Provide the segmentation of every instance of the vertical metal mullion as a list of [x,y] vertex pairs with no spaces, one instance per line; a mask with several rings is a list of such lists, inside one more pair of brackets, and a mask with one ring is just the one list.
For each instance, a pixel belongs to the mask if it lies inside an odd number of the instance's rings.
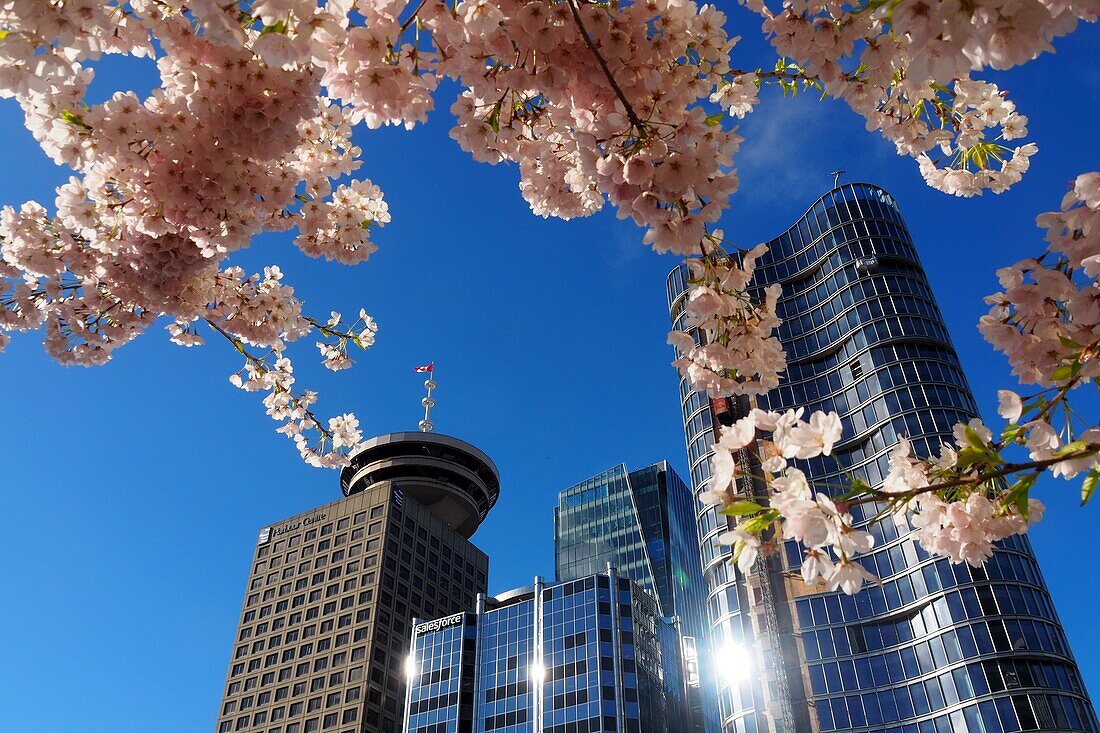
[[[619,610],[619,592],[616,571],[612,564],[608,563],[607,567],[611,596],[612,637],[613,651],[612,660],[613,672],[615,683],[616,709],[616,728],[621,733],[625,732],[625,719],[624,698],[625,682],[623,678],[621,659],[622,652],[620,635],[621,625]],[[602,719],[602,694],[600,715]],[[597,594],[597,617],[598,615],[598,592]],[[637,663],[637,654],[635,654],[635,663]],[[602,672],[602,665],[599,671]]]
[[[533,608],[533,664],[537,665],[540,672],[534,679],[532,702],[532,706],[534,722],[532,728],[533,733],[543,733],[543,685],[547,672],[547,668],[543,656],[543,636],[544,632],[543,601],[544,582],[542,577],[536,576],[534,580]],[[526,673],[528,677],[532,677],[530,665]]]
[[[403,729],[404,733],[411,733],[410,719],[411,717],[411,702],[413,683],[416,674],[409,674],[406,683],[406,690]],[[417,635],[416,631],[419,619],[415,617],[412,620],[412,636],[410,647],[409,657],[406,661],[405,668],[406,670],[415,672],[416,648],[416,643]],[[413,660],[413,664],[408,663],[409,659]]]

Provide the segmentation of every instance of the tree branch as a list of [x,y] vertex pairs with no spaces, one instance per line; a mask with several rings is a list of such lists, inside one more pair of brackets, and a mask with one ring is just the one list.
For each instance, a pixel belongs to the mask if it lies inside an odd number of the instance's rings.
[[1035,469],[1040,470],[1059,463],[1100,453],[1100,443],[1089,443],[1085,447],[1067,454],[1036,461],[1020,463],[1008,463],[996,471],[971,477],[966,477],[929,485],[906,492],[898,493],[884,492],[880,489],[870,489],[867,496],[847,502],[850,506],[879,500],[894,501],[913,498],[921,494],[972,484],[980,483]]
[[638,130],[640,137],[645,135],[645,125],[633,109],[622,90],[614,78],[605,60],[593,41],[580,16],[577,0],[567,0],[574,20],[586,44],[596,59],[616,95],[624,107],[632,126]]
[[[271,371],[264,359],[256,356],[245,349],[242,341],[227,331],[214,321],[209,318],[203,318],[207,325],[227,339],[245,358],[252,365],[266,374]],[[321,434],[323,440],[332,438],[332,434],[319,420],[313,411],[304,406],[292,390],[287,390],[276,385],[270,388],[273,393],[280,392],[287,394],[292,404],[306,415],[312,427],[317,429]]]

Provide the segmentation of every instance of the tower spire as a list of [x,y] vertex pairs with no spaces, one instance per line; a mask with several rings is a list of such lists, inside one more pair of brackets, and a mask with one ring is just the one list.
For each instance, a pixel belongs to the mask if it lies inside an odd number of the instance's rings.
[[436,403],[432,395],[433,390],[438,386],[434,379],[434,360],[430,365],[414,367],[414,371],[418,373],[427,373],[428,377],[424,383],[426,390],[426,396],[422,398],[421,403],[425,409],[424,418],[420,421],[418,426],[420,431],[426,433],[434,431],[434,425],[430,418],[430,413],[431,409]]

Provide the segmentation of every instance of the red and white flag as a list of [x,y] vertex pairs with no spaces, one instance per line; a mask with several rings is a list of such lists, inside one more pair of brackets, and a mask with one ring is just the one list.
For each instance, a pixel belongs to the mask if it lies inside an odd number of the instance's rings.
[[434,362],[424,366],[414,366],[414,372],[419,373],[423,373],[425,372],[430,373],[434,373]]

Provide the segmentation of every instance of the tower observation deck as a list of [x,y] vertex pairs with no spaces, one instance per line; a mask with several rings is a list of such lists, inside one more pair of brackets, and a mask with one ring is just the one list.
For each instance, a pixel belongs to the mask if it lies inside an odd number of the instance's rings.
[[346,497],[371,488],[388,484],[426,508],[468,540],[473,534],[499,497],[499,474],[491,459],[479,449],[457,438],[430,432],[398,432],[379,436],[366,441],[350,458],[350,464],[342,469],[340,477],[341,489]]

